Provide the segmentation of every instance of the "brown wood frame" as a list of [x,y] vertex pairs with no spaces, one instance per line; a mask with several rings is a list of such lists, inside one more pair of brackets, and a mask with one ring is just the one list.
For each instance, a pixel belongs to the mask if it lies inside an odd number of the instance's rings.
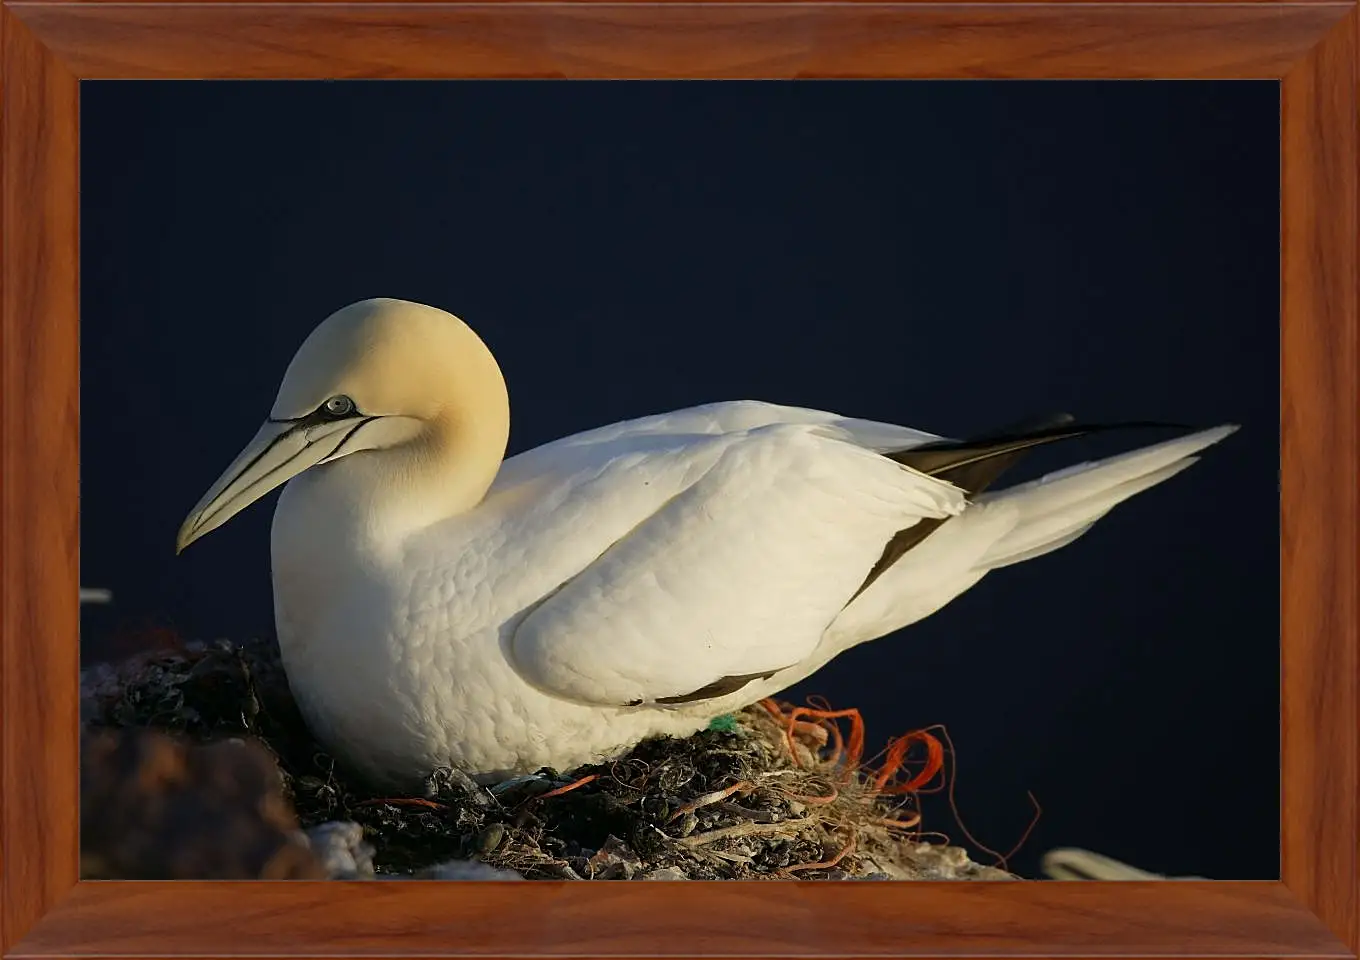
[[[882,4],[668,3],[561,4],[34,2],[5,1],[0,9],[3,241],[0,395],[0,941],[4,956],[599,955],[885,956],[890,955],[1353,956],[1360,940],[1357,570],[1357,62],[1360,26],[1355,2]],[[764,884],[77,883],[78,205],[79,78],[462,77],[932,77],[1277,78],[1282,80],[1282,881],[1252,883]],[[1263,768],[1261,789],[1274,789],[1273,771]]]

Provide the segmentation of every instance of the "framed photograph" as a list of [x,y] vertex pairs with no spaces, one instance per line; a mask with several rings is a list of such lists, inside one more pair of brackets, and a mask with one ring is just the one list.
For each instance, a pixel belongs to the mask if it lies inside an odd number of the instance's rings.
[[[81,3],[0,6],[4,104],[0,527],[0,936],[4,955],[890,955],[1355,956],[1360,935],[1360,656],[1356,602],[1359,15],[1353,4],[507,3],[494,5]],[[95,868],[80,826],[90,662],[124,653],[97,601],[127,610],[168,614],[178,629],[124,632],[128,644],[231,635],[174,661],[212,690],[221,663],[244,681],[216,727],[177,685],[186,733],[262,737],[303,820],[398,824],[484,796],[500,813],[463,816],[439,859],[379,841],[378,870],[273,882],[150,881]],[[1117,883],[1034,881],[1044,849],[1081,845],[1130,862]],[[427,656],[453,590],[492,659]],[[446,879],[430,863],[455,855],[515,869],[535,882],[378,882],[387,873]],[[913,838],[925,858],[934,830],[973,858],[901,874],[882,837]],[[712,756],[614,751],[624,726],[637,735],[699,731]],[[194,780],[195,758],[140,754],[145,783]],[[213,803],[257,782],[255,761],[232,752],[240,776],[203,781]],[[315,877],[315,860],[301,859],[216,876]],[[702,865],[688,871],[642,850],[647,829]],[[285,743],[277,692],[323,748]],[[119,701],[120,727],[166,711],[143,692]],[[1051,878],[1084,878],[1075,861],[1044,860]],[[690,882],[581,884],[581,876]],[[652,776],[680,765],[684,789]],[[548,834],[595,817],[577,838]]]

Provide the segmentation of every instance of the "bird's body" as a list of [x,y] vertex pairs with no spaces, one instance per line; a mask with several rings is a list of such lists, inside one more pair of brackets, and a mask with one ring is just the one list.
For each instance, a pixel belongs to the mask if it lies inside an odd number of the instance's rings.
[[[509,458],[477,510],[436,520],[393,542],[364,537],[364,513],[344,506],[368,480],[342,463],[292,480],[277,505],[273,535],[276,614],[284,663],[304,713],[323,740],[351,745],[373,776],[449,763],[495,778],[552,765],[564,770],[654,733],[692,733],[712,717],[797,682],[843,648],[831,626],[894,532],[922,517],[961,509],[963,494],[938,481],[913,476],[894,463],[814,424],[831,416],[761,404],[719,404],[592,431]],[[656,704],[656,698],[682,696],[718,679],[784,668],[733,693],[691,704]],[[898,447],[921,441],[913,431],[885,428]]]
[[[490,354],[461,322],[440,311],[400,301],[365,301],[335,315],[304,344],[287,375],[271,420],[185,523],[182,546],[290,476],[275,513],[272,548],[276,620],[285,669],[304,716],[321,742],[375,782],[406,785],[447,764],[489,781],[547,766],[565,769],[621,752],[648,735],[693,733],[713,718],[789,687],[846,649],[927,617],[994,569],[1068,544],[1119,501],[1176,473],[1233,428],[1203,431],[1013,488],[974,495],[957,473],[923,467],[940,438],[914,429],[758,402],[717,403],[590,430],[502,460],[508,427],[506,391]],[[412,389],[431,394],[418,402],[401,397]]]

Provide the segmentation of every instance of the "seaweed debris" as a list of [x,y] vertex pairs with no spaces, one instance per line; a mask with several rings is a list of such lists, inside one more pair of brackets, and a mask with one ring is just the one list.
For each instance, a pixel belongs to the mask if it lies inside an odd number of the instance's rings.
[[[912,804],[921,773],[905,784],[892,784],[913,741],[901,737],[879,771],[867,771],[859,762],[864,736],[856,718],[847,742],[834,720],[847,713],[763,702],[688,738],[652,737],[619,759],[562,773],[548,769],[485,787],[452,768],[434,771],[422,796],[390,797],[377,794],[326,754],[313,740],[293,702],[274,642],[259,640],[241,643],[184,644],[144,653],[115,666],[99,664],[82,675],[82,723],[88,732],[106,728],[149,728],[192,742],[255,741],[278,768],[278,788],[329,876],[566,879],[1016,879],[1003,870],[971,862],[963,848],[926,842]],[[938,772],[941,759],[932,748],[926,762],[926,780]]]

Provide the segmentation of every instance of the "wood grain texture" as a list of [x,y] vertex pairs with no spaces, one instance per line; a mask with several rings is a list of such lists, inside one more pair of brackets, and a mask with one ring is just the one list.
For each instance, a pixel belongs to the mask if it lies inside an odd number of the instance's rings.
[[[0,0],[3,100],[0,172],[3,232],[0,310],[0,685],[0,942],[8,956],[641,955],[1349,956],[1360,940],[1357,900],[1358,691],[1357,494],[1357,54],[1360,26],[1354,3],[1034,4],[664,4],[556,5],[338,4],[4,3]],[[1282,339],[1283,883],[1135,884],[427,884],[76,884],[77,407],[77,77],[412,77],[418,76],[1283,77]]]
[[[636,7],[679,6],[770,6],[789,5],[792,0],[545,0],[555,6],[600,6],[605,4]],[[1277,6],[1287,3],[1296,5],[1345,4],[1344,0],[1094,0],[1095,3],[1112,6],[1149,5],[1246,5]],[[494,6],[494,0],[375,0],[361,0],[368,6],[394,7],[418,5],[431,6]],[[892,4],[902,6],[920,6],[938,4],[941,0],[833,0],[839,6],[859,6]],[[338,0],[240,0],[246,2],[296,6],[305,5],[335,4]],[[1093,0],[1040,0],[1043,6],[1069,7],[1093,5]],[[1037,0],[981,0],[986,5],[1035,6]],[[127,5],[130,0],[77,0],[84,5]],[[182,5],[187,0],[135,0],[139,5]],[[13,0],[18,3],[54,3],[62,0]],[[233,2],[233,0],[197,0],[197,2]],[[506,0],[502,7],[524,0]],[[829,0],[811,0],[815,3],[825,3]]]
[[85,883],[7,957],[45,957],[98,954],[137,956],[231,955],[240,956],[416,955],[681,956],[985,956],[1023,953],[1040,956],[1342,957],[1350,955],[1281,884],[1266,882],[1200,883],[795,883],[733,881],[701,883],[615,882],[458,883],[456,887],[435,883]]
[[342,4],[160,4],[10,3],[11,7],[75,73],[85,78],[464,77],[541,78],[698,77],[1089,77],[1279,77],[1306,55],[1320,35],[1345,15],[1351,4],[1285,5],[1143,5],[889,4],[879,5],[791,4],[542,5]]
[[1282,877],[1290,888],[1352,946],[1360,942],[1360,852],[1355,841],[1336,843],[1331,837],[1356,837],[1360,823],[1360,658],[1357,654],[1357,500],[1360,496],[1360,448],[1357,444],[1357,238],[1360,222],[1357,218],[1357,44],[1360,18],[1354,12],[1287,76],[1282,91],[1282,488],[1281,597],[1284,640],[1282,647]]
[[8,945],[67,893],[77,877],[78,850],[73,815],[78,805],[76,683],[78,668],[77,564],[78,352],[77,321],[77,81],[7,10],[0,13],[3,38],[0,155],[3,159],[3,263],[0,269],[0,568],[0,697],[4,709],[0,745],[0,943]]

